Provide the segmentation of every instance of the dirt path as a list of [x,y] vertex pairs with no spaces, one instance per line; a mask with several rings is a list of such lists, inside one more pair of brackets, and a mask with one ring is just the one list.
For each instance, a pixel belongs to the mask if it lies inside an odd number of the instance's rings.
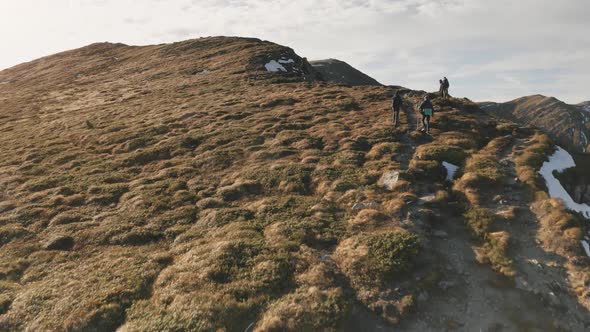
[[418,130],[418,124],[419,126],[418,117],[414,110],[414,104],[408,100],[404,100],[404,102],[402,106],[403,111],[406,117],[408,128],[408,130],[412,131],[414,130]]
[[434,229],[434,233],[447,235],[432,236],[429,249],[434,253],[431,264],[441,278],[437,285],[439,290],[431,293],[424,292],[418,296],[418,307],[416,311],[420,313],[404,321],[399,329],[406,331],[445,331],[449,330],[474,331],[584,331],[583,324],[565,313],[562,309],[548,305],[536,294],[519,288],[510,280],[496,273],[486,265],[478,264],[470,244],[472,240],[459,219],[450,218],[446,219]]
[[[431,273],[437,280],[436,291],[425,291],[417,297],[417,314],[403,321],[400,330],[407,331],[581,331],[590,329],[590,315],[569,292],[562,258],[544,251],[536,241],[537,224],[535,216],[530,210],[525,186],[505,188],[498,193],[503,201],[487,207],[497,211],[506,208],[508,204],[519,206],[523,212],[514,223],[505,225],[505,230],[511,235],[511,246],[510,253],[517,275],[513,280],[494,272],[489,265],[480,264],[476,260],[473,248],[473,239],[466,229],[461,219],[447,214],[443,211],[435,211],[442,214],[430,230],[425,250],[429,250],[432,254],[423,269],[432,269]],[[505,163],[509,176],[515,177],[514,163]],[[513,145],[504,154],[513,159]],[[516,141],[517,147],[525,142]]]

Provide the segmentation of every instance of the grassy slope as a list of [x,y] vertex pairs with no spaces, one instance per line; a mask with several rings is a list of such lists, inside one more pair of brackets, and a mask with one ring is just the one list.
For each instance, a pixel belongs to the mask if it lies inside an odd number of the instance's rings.
[[[466,100],[434,101],[442,112],[436,114],[432,137],[406,130],[414,127],[414,117],[403,117],[400,130],[390,129],[389,92],[383,87],[351,87],[321,82],[307,82],[298,74],[270,74],[262,65],[283,55],[301,60],[287,48],[250,39],[210,38],[173,44],[143,47],[100,44],[56,55],[0,72],[0,97],[0,145],[3,157],[0,166],[0,330],[112,330],[120,326],[127,331],[244,329],[254,322],[257,329],[338,329],[362,307],[375,319],[395,324],[413,308],[416,294],[436,285],[436,281],[416,283],[412,280],[429,280],[429,267],[420,268],[429,253],[420,249],[426,234],[403,226],[404,217],[431,223],[445,207],[450,195],[441,160],[462,164],[494,138],[510,134],[515,125],[495,122]],[[381,189],[378,179],[388,169],[401,169],[400,180],[392,190]],[[435,191],[437,198],[412,218],[409,212],[418,196]],[[405,91],[406,101],[418,104],[423,92]],[[352,210],[354,202],[376,202],[371,208]],[[477,160],[468,165],[477,173]],[[496,174],[480,172],[493,180]]]

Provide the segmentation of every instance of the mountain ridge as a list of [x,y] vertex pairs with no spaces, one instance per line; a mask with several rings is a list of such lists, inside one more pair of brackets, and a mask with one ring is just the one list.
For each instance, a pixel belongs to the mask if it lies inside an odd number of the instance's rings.
[[587,137],[590,137],[590,124],[588,121],[588,116],[578,105],[570,105],[563,102],[554,97],[549,97],[537,94],[518,98],[508,102],[503,103],[485,102],[479,104],[491,114],[508,119],[524,125],[535,126],[545,131],[549,136],[560,144],[572,151],[585,153],[588,150],[590,142]]

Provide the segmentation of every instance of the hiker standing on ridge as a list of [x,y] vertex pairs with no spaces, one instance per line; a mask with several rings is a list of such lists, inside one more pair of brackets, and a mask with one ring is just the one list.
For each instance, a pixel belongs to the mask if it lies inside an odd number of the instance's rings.
[[396,91],[392,99],[393,122],[394,127],[398,127],[400,109],[401,109],[403,101],[401,97],[397,91]]
[[442,80],[443,86],[443,97],[445,98],[449,98],[449,87],[450,85],[448,79],[445,77],[443,77],[443,82]]
[[425,95],[423,101],[419,107],[420,114],[422,115],[422,122],[423,128],[419,131],[424,131],[429,134],[430,123],[430,119],[434,112],[434,108],[430,100],[429,99],[428,95]]
[[439,82],[439,89],[440,97],[444,99],[445,93],[444,83],[442,79],[440,79]]

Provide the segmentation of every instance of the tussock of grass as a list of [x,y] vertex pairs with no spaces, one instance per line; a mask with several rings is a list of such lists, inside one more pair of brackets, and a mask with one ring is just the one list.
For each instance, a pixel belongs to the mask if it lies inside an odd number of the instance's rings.
[[538,237],[543,243],[546,248],[561,255],[568,256],[583,254],[582,253],[579,243],[583,234],[584,222],[580,217],[566,210],[562,202],[556,199],[547,199],[539,202],[536,207],[537,212],[541,217],[541,226]]
[[24,189],[34,192],[48,189],[53,188],[57,186],[64,181],[62,178],[56,177],[40,177],[42,178],[37,178],[27,181],[24,186]]
[[25,228],[21,226],[15,225],[7,225],[3,226],[0,226],[0,245],[4,245],[16,239],[23,239],[29,236],[34,235],[30,231]]
[[261,184],[263,189],[267,192],[276,192],[277,189],[283,192],[294,193],[299,193],[303,194],[308,192],[311,179],[311,175],[312,169],[308,166],[297,164],[290,164],[264,169],[255,168],[248,170],[243,173],[244,178],[255,181]]
[[366,154],[366,158],[370,160],[378,160],[387,157],[391,158],[395,153],[399,151],[400,147],[400,143],[388,142],[380,143],[372,147],[370,151]]
[[412,266],[413,258],[418,252],[419,246],[418,238],[414,235],[405,231],[395,231],[382,233],[361,235],[356,237],[349,238],[340,244],[336,252],[336,258],[343,271],[350,278],[352,283],[360,287],[364,284],[370,284],[381,280],[385,277],[388,279],[397,277],[408,270]]
[[494,156],[480,155],[475,155],[466,162],[465,168],[465,172],[471,172],[475,174],[480,177],[485,178],[489,184],[500,184],[502,179],[504,175],[499,164],[497,160]]
[[[161,274],[158,281],[155,295],[151,301],[139,301],[130,309],[126,325],[129,330],[196,329],[210,330],[219,328],[244,329],[255,319],[266,304],[277,298],[292,287],[293,270],[289,252],[277,249],[269,250],[261,234],[252,227],[243,222],[235,222],[216,230],[210,237],[196,239],[181,246],[188,250],[172,265]],[[169,282],[178,278],[180,282]]]
[[361,228],[370,227],[375,227],[380,225],[384,223],[390,219],[388,216],[378,211],[371,209],[363,209],[353,218],[349,220],[349,222],[353,228],[363,227]]
[[111,184],[113,185],[91,186],[88,190],[89,197],[87,202],[93,204],[105,205],[116,204],[121,196],[129,190],[128,186],[124,184]]
[[444,179],[446,172],[441,162],[434,160],[426,160],[412,159],[409,165],[410,167],[408,170],[407,175],[415,179]]
[[[9,313],[0,318],[0,325],[12,330],[22,329],[24,324],[33,320],[49,329],[64,329],[81,330],[88,329],[109,330],[118,327],[125,318],[125,310],[133,301],[148,296],[150,282],[162,267],[145,256],[127,249],[103,251],[99,255],[83,258],[84,265],[76,260],[68,261],[61,257],[61,263],[53,269],[45,270],[41,265],[28,269],[24,278],[37,279],[34,275],[40,273],[47,276],[38,280],[37,288],[27,289],[15,296]],[[93,293],[86,292],[90,288],[94,289]]]
[[489,262],[494,269],[505,276],[511,277],[515,276],[515,272],[511,267],[513,262],[507,255],[507,251],[509,243],[509,234],[506,232],[493,232],[487,234],[487,237],[486,241],[482,247],[476,249],[480,263],[484,263]]
[[467,211],[464,215],[466,222],[474,236],[479,238],[484,239],[489,231],[494,220],[494,214],[487,209],[483,208],[478,208],[474,207],[467,210]]
[[[385,319],[395,325],[399,321],[400,314],[408,310],[414,304],[409,298],[391,299],[382,297],[381,288],[403,277],[413,267],[420,245],[417,236],[406,231],[401,230],[370,234],[362,234],[346,239],[339,244],[334,256],[335,261],[346,276],[357,293],[360,301],[377,312]],[[397,310],[383,310],[389,305]]]
[[416,158],[423,160],[432,160],[440,162],[445,161],[449,162],[456,165],[461,165],[465,159],[468,155],[466,151],[459,147],[444,145],[436,143],[421,145],[416,151]]
[[226,186],[218,189],[218,193],[221,198],[225,201],[234,201],[249,195],[256,195],[261,193],[262,187],[260,184],[254,181],[238,181],[230,186]]
[[475,207],[467,210],[464,217],[468,226],[472,233],[482,244],[481,246],[476,249],[477,258],[480,263],[490,263],[495,270],[507,276],[514,276],[515,273],[511,266],[513,261],[507,255],[507,251],[509,243],[509,234],[506,232],[495,232],[491,231],[495,219],[495,215],[489,210],[484,208]]
[[323,289],[314,287],[300,289],[282,298],[275,303],[271,304],[270,309],[266,312],[261,321],[256,327],[255,331],[312,331],[317,330],[334,331],[338,330],[348,314],[350,306],[341,288],[335,288]]
[[399,130],[392,128],[386,128],[384,129],[380,129],[372,131],[369,137],[369,142],[374,145],[381,143],[387,143],[398,142],[401,140],[403,133]]
[[413,258],[418,254],[419,244],[417,236],[406,232],[395,232],[393,233],[385,233],[374,236],[367,239],[367,244],[369,252],[367,257],[371,272],[370,273],[380,278],[387,279],[394,277],[409,270],[413,263]]
[[544,191],[544,182],[538,172],[543,163],[554,150],[554,146],[549,137],[541,133],[536,133],[532,138],[525,150],[515,159],[517,174],[520,180],[521,181],[531,186],[535,190],[540,191]]
[[81,214],[77,213],[74,211],[67,211],[57,215],[51,219],[50,224],[51,226],[67,224],[81,221],[83,217]]

